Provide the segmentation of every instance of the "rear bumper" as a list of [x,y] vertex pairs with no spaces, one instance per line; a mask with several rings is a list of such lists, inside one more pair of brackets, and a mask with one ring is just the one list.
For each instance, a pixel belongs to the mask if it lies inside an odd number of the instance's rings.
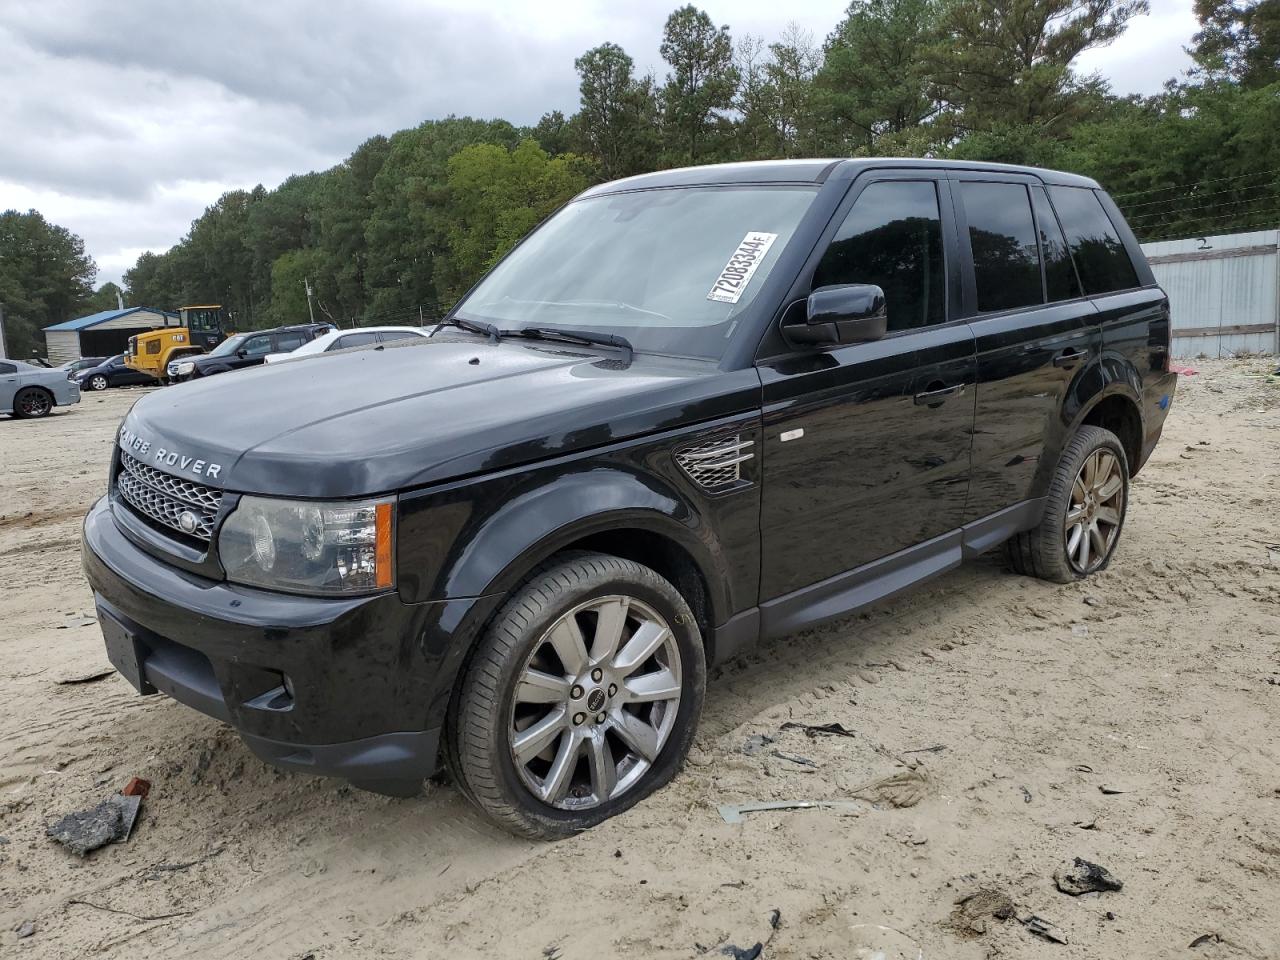
[[411,793],[438,767],[438,743],[455,667],[491,604],[471,599],[405,605],[395,593],[351,599],[297,597],[240,587],[198,577],[158,560],[133,543],[116,524],[104,498],[85,517],[82,563],[94,594],[112,664],[144,694],[161,693],[235,727],[254,754],[273,764],[310,773],[345,777],[360,786],[391,793]]

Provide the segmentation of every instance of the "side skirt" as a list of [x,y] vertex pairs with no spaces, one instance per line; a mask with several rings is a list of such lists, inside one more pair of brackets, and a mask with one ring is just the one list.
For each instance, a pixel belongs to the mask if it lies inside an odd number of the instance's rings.
[[1036,526],[1043,515],[1044,499],[1027,500],[934,538],[872,562],[766,602],[738,614],[716,629],[713,663],[722,663],[755,645],[760,640],[788,635],[829,621],[898,594],[918,584],[942,574],[995,547],[1013,535]]

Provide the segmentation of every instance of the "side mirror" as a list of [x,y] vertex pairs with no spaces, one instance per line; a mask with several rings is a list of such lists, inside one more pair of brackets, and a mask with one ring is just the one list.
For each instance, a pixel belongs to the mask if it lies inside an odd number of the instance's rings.
[[873,341],[883,338],[887,331],[887,317],[885,296],[880,286],[868,284],[845,284],[821,287],[813,291],[806,301],[806,323],[789,325],[783,328],[784,333],[792,342],[817,345],[841,345]]
[[247,358],[248,354],[247,350],[242,347],[236,350],[236,356],[242,359]]

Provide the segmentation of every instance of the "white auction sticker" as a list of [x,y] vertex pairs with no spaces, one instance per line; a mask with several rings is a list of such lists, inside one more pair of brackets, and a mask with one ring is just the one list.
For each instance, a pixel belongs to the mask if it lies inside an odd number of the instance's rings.
[[752,232],[747,234],[742,243],[738,246],[717,278],[711,290],[706,299],[726,303],[737,303],[749,282],[777,237],[776,233]]

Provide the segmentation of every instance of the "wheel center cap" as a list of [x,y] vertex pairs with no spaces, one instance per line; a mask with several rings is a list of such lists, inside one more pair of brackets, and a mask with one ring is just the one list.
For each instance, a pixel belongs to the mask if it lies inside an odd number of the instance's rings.
[[587,698],[587,707],[592,712],[598,712],[604,705],[606,701],[606,694],[602,689],[596,688],[590,692]]

